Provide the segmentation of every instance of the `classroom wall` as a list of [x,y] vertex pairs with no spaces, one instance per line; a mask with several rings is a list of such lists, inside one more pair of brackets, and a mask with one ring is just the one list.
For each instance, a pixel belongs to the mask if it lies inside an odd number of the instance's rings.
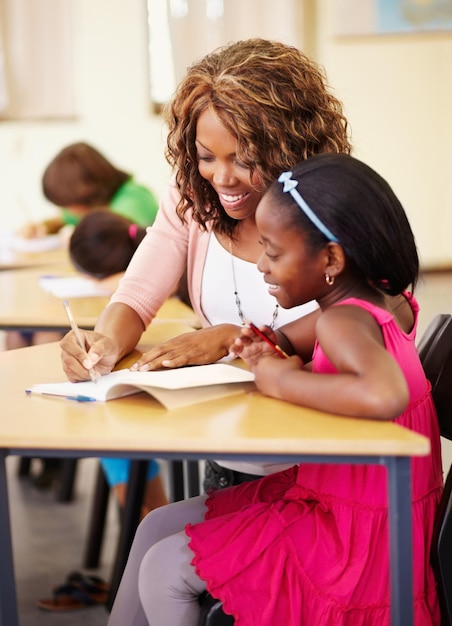
[[386,178],[399,197],[409,216],[424,266],[452,266],[452,163],[449,153],[452,137],[452,124],[449,117],[452,106],[452,32],[424,34],[387,35],[360,37],[339,37],[335,35],[334,0],[318,0],[317,28],[318,56],[326,68],[331,83],[345,104],[345,109],[351,124],[355,155],[367,162]]
[[74,141],[85,140],[96,146],[117,165],[135,174],[137,180],[149,185],[158,193],[165,187],[169,173],[163,155],[165,134],[162,119],[151,114],[148,93],[146,2],[142,0],[78,0],[74,4],[75,62],[75,91],[79,115],[75,121],[17,122],[0,122],[0,185],[1,193],[0,232],[16,227],[26,218],[54,214],[55,210],[42,196],[40,186],[42,171],[47,163],[63,146]]
[[[449,112],[452,108],[452,34],[371,36],[367,37],[339,37],[335,35],[334,0],[305,0],[310,23],[300,25],[300,40],[326,69],[330,84],[343,102],[350,121],[356,156],[365,160],[386,177],[402,201],[409,215],[419,246],[424,266],[452,265],[452,247],[449,243],[449,235],[452,231],[452,175],[448,149],[452,141],[452,128]],[[0,188],[1,192],[0,233],[14,229],[31,216],[36,219],[53,214],[54,210],[41,196],[40,178],[45,165],[61,147],[72,141],[86,140],[97,146],[118,165],[134,173],[137,179],[149,185],[159,194],[165,187],[169,174],[163,155],[165,132],[161,118],[151,114],[148,98],[146,0],[78,0],[74,5],[74,25],[76,36],[76,97],[79,114],[77,120],[65,122],[0,122]]]

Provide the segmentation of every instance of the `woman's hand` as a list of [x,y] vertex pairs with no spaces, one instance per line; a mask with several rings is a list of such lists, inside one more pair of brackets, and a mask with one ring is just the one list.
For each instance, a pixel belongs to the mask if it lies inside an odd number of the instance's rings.
[[131,367],[131,371],[145,371],[163,368],[174,368],[189,365],[198,365],[214,363],[223,357],[228,355],[228,348],[240,331],[240,327],[228,324],[222,324],[189,333],[185,333],[149,350]]
[[92,367],[97,374],[102,375],[110,373],[119,359],[119,350],[116,343],[112,339],[94,331],[79,330],[85,344],[85,351],[80,347],[72,330],[64,336],[60,343],[62,352],[61,356],[63,368],[70,382],[79,382],[90,378],[89,371]]

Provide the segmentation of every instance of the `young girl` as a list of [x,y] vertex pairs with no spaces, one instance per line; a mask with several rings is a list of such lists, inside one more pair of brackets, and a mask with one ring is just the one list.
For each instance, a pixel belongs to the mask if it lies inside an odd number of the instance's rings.
[[[83,217],[75,227],[69,242],[69,253],[72,264],[80,271],[94,277],[108,282],[114,290],[122,276],[138,246],[146,234],[146,228],[137,224],[123,216],[106,209],[93,209]],[[100,460],[110,487],[114,490],[120,507],[125,506],[127,484],[129,473],[130,463],[129,459],[111,458],[102,458]],[[168,502],[157,462],[151,459],[148,469],[147,481],[142,510],[142,517],[151,510]]]
[[[293,356],[282,358],[246,329],[231,348],[252,366],[260,392],[301,405],[348,416],[392,420],[431,439],[431,455],[412,460],[412,493],[415,621],[417,626],[439,626],[440,620],[434,579],[430,564],[430,548],[435,512],[442,488],[442,475],[438,425],[432,397],[414,345],[419,305],[406,289],[415,286],[418,273],[418,258],[413,235],[402,207],[387,183],[370,168],[348,155],[316,155],[279,177],[261,201],[255,214],[262,250],[258,264],[269,290],[282,307],[292,307],[315,298],[322,310],[316,325],[316,342],[309,367],[298,355],[307,353],[303,332],[298,333],[294,324],[287,336],[267,330],[267,334]],[[131,553],[129,568],[139,563],[139,593],[149,625],[196,626],[199,610],[197,596],[206,589],[223,602],[225,611],[233,615],[237,626],[312,625],[357,626],[390,626],[390,610],[386,471],[379,466],[308,463],[235,487],[159,509],[148,516],[139,528]],[[126,602],[124,595],[118,595],[118,602]]]
[[75,227],[69,241],[69,253],[71,261],[78,270],[91,276],[101,279],[105,279],[123,273],[127,268],[134,253],[146,234],[146,228],[141,226],[121,215],[116,214],[106,210],[91,210]]

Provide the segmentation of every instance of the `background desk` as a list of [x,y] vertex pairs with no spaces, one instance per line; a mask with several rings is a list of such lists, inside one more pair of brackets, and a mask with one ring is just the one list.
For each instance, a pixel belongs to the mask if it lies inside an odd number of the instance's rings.
[[69,262],[68,252],[64,247],[55,249],[37,252],[18,252],[10,249],[0,250],[0,270],[8,270],[20,268],[35,267],[67,265]]
[[[65,311],[61,299],[57,298],[43,290],[39,283],[39,278],[45,271],[43,267],[0,271],[0,330],[49,330],[66,332],[69,327]],[[70,298],[70,303],[73,314],[79,326],[83,328],[93,328],[100,314],[108,303],[109,297],[96,297]],[[193,310],[178,299],[174,297],[168,299],[162,306],[157,315],[158,320],[174,320],[199,328],[199,321]],[[52,267],[55,274],[78,275],[67,266],[62,265],[60,271]]]
[[384,464],[388,469],[390,520],[392,605],[392,626],[407,626],[413,624],[412,591],[412,561],[410,483],[411,478],[410,457],[429,454],[429,443],[427,439],[389,422],[343,418],[307,409],[265,397],[257,392],[242,394],[169,412],[145,393],[105,403],[78,403],[62,399],[27,395],[23,391],[30,384],[65,380],[60,368],[59,349],[57,343],[39,346],[0,353],[0,393],[3,404],[0,420],[0,552],[2,556],[2,575],[0,581],[0,613],[2,626],[17,626],[18,622],[11,539],[5,461],[7,455],[90,457],[105,455],[138,459],[157,458],[232,458],[242,460],[270,460],[276,462],[343,462]]

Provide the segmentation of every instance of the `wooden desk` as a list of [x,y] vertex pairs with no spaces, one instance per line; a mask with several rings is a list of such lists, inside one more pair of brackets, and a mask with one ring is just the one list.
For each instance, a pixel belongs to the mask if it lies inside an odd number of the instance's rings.
[[[65,311],[61,300],[44,291],[39,284],[39,277],[45,273],[44,268],[28,268],[0,272],[0,330],[46,330],[66,332],[69,328]],[[109,297],[96,297],[70,298],[71,308],[75,318],[80,327],[89,329],[94,327],[98,317],[109,301]],[[174,320],[199,328],[199,320],[192,309],[176,298],[169,298],[162,306],[157,315],[156,320]],[[68,265],[63,265],[61,271],[55,270],[59,274],[77,275]]]
[[68,252],[64,247],[50,250],[37,252],[18,252],[10,249],[0,250],[0,271],[5,270],[11,270],[21,268],[43,267],[51,265],[56,266],[68,264]]
[[411,514],[410,489],[411,474],[410,457],[429,454],[429,440],[392,423],[337,417],[264,397],[256,391],[169,412],[146,394],[140,394],[105,403],[79,403],[63,399],[26,395],[23,390],[31,384],[64,380],[57,343],[0,353],[0,393],[3,400],[3,408],[0,419],[0,552],[2,556],[2,575],[0,581],[0,625],[5,626],[18,626],[18,620],[11,539],[5,460],[8,455],[87,457],[107,455],[141,459],[157,458],[178,459],[229,458],[239,460],[270,460],[274,462],[342,462],[384,464],[388,470],[391,560],[392,626],[407,626],[413,624]]

